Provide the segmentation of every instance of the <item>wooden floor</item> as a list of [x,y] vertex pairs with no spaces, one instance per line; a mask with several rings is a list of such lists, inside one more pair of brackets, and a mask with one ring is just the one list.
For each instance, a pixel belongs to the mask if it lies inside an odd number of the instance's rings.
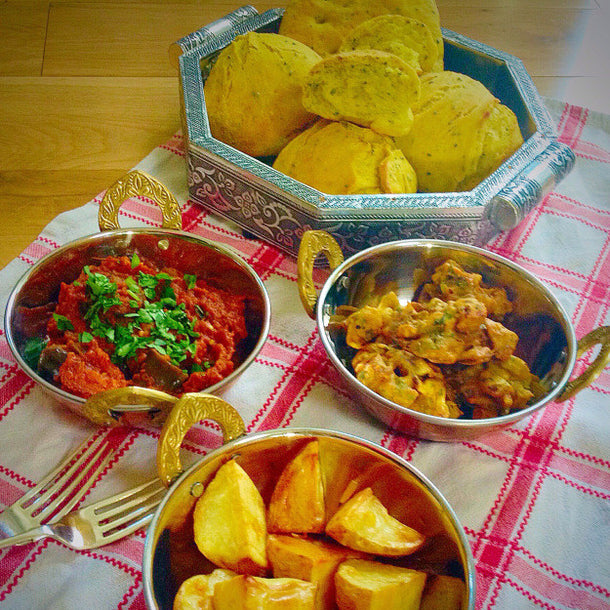
[[[244,4],[233,0],[155,2],[120,0],[55,0],[51,2],[0,1],[0,240],[0,269],[12,259],[60,212],[84,204],[179,129],[178,78],[167,57],[170,43]],[[610,113],[609,58],[610,0],[438,0],[442,26],[521,57],[541,94],[551,96]],[[286,2],[251,2],[260,12]]]

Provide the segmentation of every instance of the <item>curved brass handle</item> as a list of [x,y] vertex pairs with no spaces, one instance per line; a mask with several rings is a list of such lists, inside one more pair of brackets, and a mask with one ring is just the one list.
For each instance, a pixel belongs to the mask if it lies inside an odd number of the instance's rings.
[[160,425],[165,419],[178,398],[161,391],[137,386],[131,386],[112,389],[100,392],[87,399],[82,408],[82,414],[95,424],[102,425],[116,425],[121,423],[121,418],[127,418],[131,413],[140,416],[145,415],[149,423]]
[[211,419],[219,424],[223,433],[223,442],[227,443],[245,433],[245,426],[243,420],[237,411],[227,402],[210,394],[186,393],[176,403],[165,422],[161,432],[157,449],[157,468],[158,474],[163,483],[168,486],[183,472],[179,454],[182,442],[186,434],[193,424],[205,419]]
[[577,354],[578,358],[589,349],[597,344],[601,345],[600,351],[591,365],[580,375],[567,383],[557,401],[562,402],[572,397],[578,392],[592,383],[601,373],[606,366],[610,361],[610,326],[602,326],[592,331],[580,339],[578,343]]
[[318,295],[315,288],[313,277],[314,261],[319,254],[325,254],[332,271],[342,263],[344,259],[343,254],[337,241],[327,232],[318,230],[311,230],[304,233],[300,243],[297,260],[297,280],[300,298],[306,312],[311,318],[315,318],[314,311]]
[[118,180],[109,187],[100,203],[98,215],[98,223],[101,231],[107,231],[119,229],[118,214],[120,208],[127,199],[133,196],[139,196],[146,197],[152,200],[158,205],[162,212],[164,228],[181,230],[182,222],[180,206],[173,194],[160,182],[155,178],[139,170],[133,170]]

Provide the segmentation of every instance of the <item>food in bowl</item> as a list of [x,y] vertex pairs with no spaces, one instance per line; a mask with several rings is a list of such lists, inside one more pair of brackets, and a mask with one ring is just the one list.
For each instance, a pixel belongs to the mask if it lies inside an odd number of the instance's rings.
[[[287,5],[277,33],[252,33],[238,36],[219,53],[204,84],[204,98],[212,137],[262,160],[289,177],[329,195],[400,194],[470,191],[502,165],[525,142],[515,113],[492,94],[480,81],[443,68],[443,42],[435,0],[403,0],[397,3],[375,2],[323,2],[296,0]],[[335,131],[321,140],[318,128],[294,145],[304,130],[318,118],[369,128],[377,134],[392,137],[393,157],[402,178],[385,185],[383,175],[371,178],[370,163],[354,160],[352,140]],[[333,171],[341,165],[332,159],[348,158],[347,172],[356,176],[348,180],[342,170],[336,180],[329,179],[328,160]],[[308,161],[295,162],[304,147]],[[269,75],[264,80],[250,77],[258,71]],[[285,50],[291,39],[299,48]],[[292,57],[298,50],[299,62]]]
[[210,128],[215,137],[245,153],[254,156],[276,155],[292,138],[314,121],[317,117],[304,108],[301,102],[302,87],[309,69],[320,60],[320,56],[310,48],[294,39],[272,33],[250,32],[235,38],[233,42],[223,49],[212,68],[204,86],[205,102],[210,123]]
[[397,144],[413,166],[417,175],[419,191],[426,192],[466,191],[472,189],[495,170],[524,143],[516,116],[512,110],[503,104],[480,82],[464,74],[446,70],[441,72],[423,74],[420,78],[420,96],[412,109],[414,117],[411,129],[406,135],[397,138]]
[[[390,137],[379,134],[368,128],[344,121],[340,122],[320,120],[291,141],[280,153],[273,164],[274,168],[325,192],[336,194],[347,194],[366,193],[370,194],[416,192],[417,180],[414,170]],[[324,163],[319,162],[324,157]]]
[[279,30],[281,34],[292,37],[306,44],[323,56],[336,53],[345,39],[350,35],[353,29],[364,22],[381,15],[396,14],[415,19],[426,25],[437,49],[435,69],[442,69],[442,65],[444,49],[438,9],[435,0],[377,0],[373,3],[369,0],[327,0],[323,2],[316,0],[290,0],[287,4]]
[[422,21],[396,14],[385,14],[368,20],[355,27],[344,39],[339,51],[343,52],[361,49],[374,49],[391,53],[400,57],[407,63],[413,66],[418,74],[436,70],[438,56],[438,49],[429,27]]
[[27,337],[23,357],[41,376],[69,393],[85,398],[105,389],[135,385],[162,390],[175,395],[200,391],[220,381],[235,369],[234,357],[239,343],[247,336],[244,297],[215,286],[192,274],[182,273],[171,267],[160,267],[153,261],[136,253],[131,256],[108,256],[84,267],[75,281],[61,283],[56,302],[30,308],[25,305],[19,307],[19,315],[24,322],[22,331]]
[[408,133],[413,123],[413,113],[411,107],[418,101],[420,94],[419,78],[414,68],[397,55],[383,51],[366,49],[343,52],[326,57],[313,66],[305,79],[302,101],[305,108],[311,112],[329,120],[348,121],[364,127],[368,127],[380,134],[391,136],[401,136]]
[[[407,505],[410,525],[393,515],[387,505],[394,503],[378,491],[379,477],[390,474],[381,464],[367,466],[362,460],[352,465],[356,471],[324,480],[326,507],[324,531],[320,532],[316,525],[309,531],[274,533],[268,530],[269,501],[263,498],[275,497],[277,513],[283,505],[292,517],[318,501],[301,492],[286,496],[284,489],[312,489],[308,474],[325,468],[337,457],[315,438],[303,440],[278,472],[262,472],[256,459],[240,467],[233,458],[222,463],[196,501],[192,519],[184,519],[185,526],[192,528],[190,534],[207,563],[208,573],[195,575],[183,580],[174,599],[174,610],[190,607],[217,608],[283,608],[323,609],[374,608],[384,598],[387,608],[418,608],[438,586],[435,581],[442,575],[461,583],[461,594],[455,605],[442,606],[448,610],[459,609],[466,594],[465,582],[454,574],[446,573],[438,563],[448,551],[434,534],[426,535],[414,528],[428,528],[418,510],[423,510],[419,494],[401,496],[400,502]],[[366,600],[353,605],[354,596]]]
[[332,324],[344,332],[346,344],[355,351],[350,361],[356,378],[378,394],[402,406],[435,416],[454,418],[462,417],[478,419],[503,415],[522,409],[543,393],[538,377],[531,373],[526,363],[514,354],[519,338],[517,334],[503,325],[502,320],[513,309],[505,288],[485,286],[481,274],[465,271],[455,260],[449,259],[436,267],[429,282],[423,284],[415,299],[402,304],[393,290],[387,292],[374,303],[360,307],[344,306],[338,309]]

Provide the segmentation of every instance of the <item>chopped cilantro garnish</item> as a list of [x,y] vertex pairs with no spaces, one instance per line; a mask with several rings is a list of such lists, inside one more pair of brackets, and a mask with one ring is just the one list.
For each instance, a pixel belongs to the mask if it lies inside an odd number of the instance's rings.
[[137,253],[135,251],[131,259],[131,268],[134,269],[139,266],[140,262],[140,259]]
[[31,368],[36,370],[41,353],[46,346],[46,342],[43,338],[34,336],[27,340],[24,346],[23,353],[24,359]]
[[57,325],[59,331],[71,331],[75,329],[71,321],[67,317],[57,313],[53,313],[53,317]]
[[190,274],[184,274],[184,279],[187,289],[191,289],[195,287],[197,279],[198,278],[194,275]]
[[[172,278],[169,274],[162,272],[155,275],[138,272],[137,280],[129,275],[125,280],[131,311],[126,312],[120,308],[121,301],[117,294],[117,284],[101,273],[94,273],[86,267],[88,308],[84,316],[90,326],[90,332],[80,336],[99,337],[114,345],[114,351],[111,358],[114,363],[121,366],[134,357],[140,349],[154,349],[160,354],[169,356],[172,363],[176,365],[195,353],[196,349],[194,341],[199,335],[194,330],[194,323],[188,317],[184,303],[178,303],[175,292],[171,285]],[[134,260],[132,256],[132,268],[134,268]]]

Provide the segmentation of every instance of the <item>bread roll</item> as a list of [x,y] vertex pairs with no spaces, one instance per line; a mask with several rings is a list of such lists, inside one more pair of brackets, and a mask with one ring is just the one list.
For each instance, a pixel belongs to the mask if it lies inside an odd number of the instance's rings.
[[250,32],[237,38],[221,51],[204,85],[204,96],[211,132],[214,137],[247,154],[254,156],[276,155],[286,143],[317,118],[304,109],[301,100],[303,82],[311,67],[321,59],[319,55],[302,43],[278,34]]
[[329,55],[337,52],[342,42],[352,29],[368,19],[385,14],[397,14],[416,19],[427,25],[434,39],[438,55],[435,70],[442,70],[443,62],[443,42],[438,9],[434,0],[289,0],[280,25],[279,33],[299,40],[323,56]]
[[340,52],[369,49],[374,49],[394,54],[400,57],[414,68],[418,74],[435,70],[438,57],[438,49],[428,26],[419,20],[395,14],[390,14],[379,16],[361,23],[351,31],[343,41],[340,48]]
[[321,119],[289,143],[280,153],[272,166],[287,175],[327,194],[355,194],[410,193],[415,192],[417,188],[415,173],[401,151],[397,149],[392,139],[365,128],[346,122],[334,122]]
[[415,70],[396,55],[376,50],[364,50],[336,54],[326,57],[312,68],[305,82],[303,92],[303,105],[309,111],[329,120],[348,121],[373,130],[385,135],[398,136],[407,134],[413,122],[412,105],[418,100],[420,87],[419,78]]
[[515,114],[491,94],[482,83],[460,73],[445,71],[425,74],[420,77],[421,88],[419,102],[413,106],[414,120],[411,130],[406,136],[397,138],[397,143],[416,171],[419,190],[425,192],[445,192],[470,190],[491,173],[522,144],[523,140]]

